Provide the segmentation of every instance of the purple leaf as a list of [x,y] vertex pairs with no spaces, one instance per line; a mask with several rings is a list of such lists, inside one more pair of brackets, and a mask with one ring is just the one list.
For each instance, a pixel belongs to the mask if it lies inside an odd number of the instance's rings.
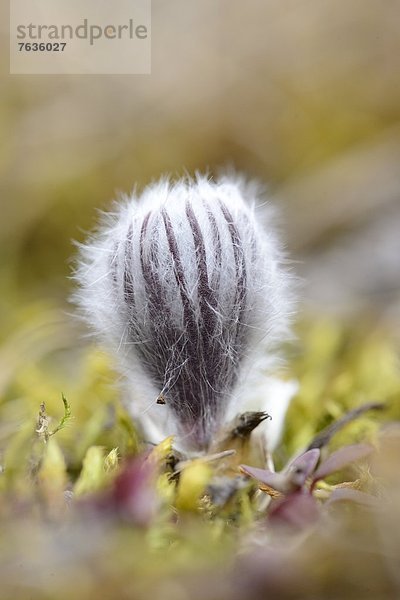
[[306,492],[301,491],[297,491],[273,503],[269,512],[269,520],[276,524],[284,524],[300,530],[315,523],[319,516],[319,512],[318,503],[312,495]]
[[305,483],[307,479],[314,471],[319,459],[320,453],[319,449],[313,449],[302,454],[293,460],[282,472],[278,473],[273,472],[267,469],[262,469],[250,467],[246,465],[241,465],[241,469],[248,475],[256,479],[261,483],[282,493],[287,494],[300,489]]
[[302,487],[308,478],[314,471],[317,465],[320,455],[320,449],[312,449],[300,455],[285,468],[285,472],[290,476],[290,480],[293,485],[298,488]]
[[313,487],[317,481],[326,477],[353,462],[361,459],[372,453],[373,447],[366,444],[356,444],[352,445],[346,446],[331,454],[319,467],[314,475],[313,482]]
[[288,478],[280,473],[276,473],[271,471],[267,469],[263,469],[252,467],[245,465],[240,465],[240,469],[247,475],[255,479],[259,482],[269,487],[282,493],[286,493],[288,490]]

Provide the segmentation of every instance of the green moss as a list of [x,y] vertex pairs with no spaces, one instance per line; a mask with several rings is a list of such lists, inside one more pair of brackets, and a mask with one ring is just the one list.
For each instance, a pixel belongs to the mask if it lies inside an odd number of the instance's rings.
[[[349,467],[317,485],[315,494],[334,526],[328,533],[324,521],[305,534],[278,532],[269,522],[269,495],[258,490],[256,484],[238,485],[231,495],[227,488],[239,475],[240,456],[205,462],[200,459],[185,463],[174,475],[173,438],[169,438],[148,453],[120,401],[107,356],[89,347],[74,350],[73,346],[64,354],[65,368],[37,353],[37,340],[44,338],[37,325],[28,324],[33,315],[28,313],[20,331],[29,331],[33,341],[23,340],[24,352],[32,351],[32,361],[17,360],[22,337],[7,346],[12,349],[8,360],[11,366],[0,407],[1,491],[0,517],[3,527],[0,556],[11,565],[17,556],[25,577],[21,578],[13,566],[2,580],[3,595],[24,599],[27,589],[31,598],[160,597],[230,598],[234,590],[242,597],[236,581],[246,581],[253,569],[256,578],[278,560],[280,571],[302,569],[313,590],[341,589],[340,568],[345,571],[351,563],[357,573],[361,559],[355,548],[363,535],[365,547],[374,548],[379,558],[384,551],[380,546],[380,536],[369,527],[362,527],[365,518],[372,519],[364,508],[341,501],[328,509],[329,497],[347,481],[348,488],[375,494],[383,479],[372,467]],[[359,441],[377,442],[382,424],[399,419],[400,380],[395,344],[388,333],[326,320],[299,324],[299,343],[302,348],[289,364],[289,371],[299,379],[300,389],[288,412],[284,437],[274,460],[281,467],[289,457],[305,448],[320,430],[327,427],[353,408],[369,401],[386,402],[387,410],[363,414],[334,435],[326,452]],[[376,567],[366,577],[377,594],[388,586],[383,567]],[[290,597],[292,582],[280,580],[281,597]],[[218,497],[228,499],[214,504],[210,484],[218,485]],[[259,573],[255,566],[263,552],[269,555]],[[348,559],[345,567],[339,558],[333,560],[334,548]],[[60,399],[61,389],[68,390],[68,403],[63,395],[64,406]],[[385,463],[385,475],[399,479]],[[358,576],[354,575],[358,593],[362,588]],[[29,571],[34,556],[36,567]]]

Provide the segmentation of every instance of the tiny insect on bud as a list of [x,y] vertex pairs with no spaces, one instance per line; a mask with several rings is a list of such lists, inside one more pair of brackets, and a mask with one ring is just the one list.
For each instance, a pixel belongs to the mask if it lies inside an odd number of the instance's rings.
[[[256,185],[247,183],[239,177],[225,176],[215,182],[199,176],[174,183],[163,180],[146,188],[139,198],[133,196],[116,205],[116,213],[105,215],[101,228],[81,250],[76,276],[80,288],[75,297],[87,321],[114,354],[127,382],[127,402],[133,416],[141,423],[147,439],[156,442],[174,433],[178,447],[190,451],[207,451],[225,424],[247,409],[246,398],[254,395],[254,381],[276,362],[276,346],[288,336],[288,319],[292,308],[290,277],[283,265],[283,257],[271,220],[271,214]],[[253,410],[266,410],[262,404]],[[267,409],[275,419],[270,403]],[[253,391],[249,395],[246,390],[249,385]],[[293,394],[293,386],[286,395]]]

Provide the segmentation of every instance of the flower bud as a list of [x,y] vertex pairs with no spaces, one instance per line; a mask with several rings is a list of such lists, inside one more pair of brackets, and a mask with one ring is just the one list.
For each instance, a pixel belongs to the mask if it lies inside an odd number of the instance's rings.
[[[142,425],[149,440],[156,442],[173,433],[180,447],[194,451],[205,451],[228,420],[244,408],[249,374],[264,371],[275,361],[277,344],[287,337],[288,318],[291,308],[290,277],[282,265],[282,256],[268,210],[259,215],[255,204],[263,202],[255,185],[246,183],[239,178],[224,177],[215,182],[199,176],[195,180],[183,179],[173,183],[163,180],[147,187],[139,198],[133,196],[118,204],[114,214],[105,216],[101,228],[82,250],[76,276],[81,288],[76,297],[87,321],[116,357],[128,383],[128,405],[132,414]],[[259,223],[261,215],[267,220],[264,229]]]

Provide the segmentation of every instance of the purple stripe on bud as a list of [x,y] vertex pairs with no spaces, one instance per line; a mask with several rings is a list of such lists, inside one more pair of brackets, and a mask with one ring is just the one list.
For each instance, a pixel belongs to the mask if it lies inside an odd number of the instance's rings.
[[[273,230],[261,233],[245,200],[255,201],[253,186],[246,187],[240,180],[226,179],[216,183],[200,178],[195,181],[180,181],[173,185],[161,183],[148,188],[138,203],[134,198],[120,209],[114,224],[107,223],[98,237],[84,249],[77,275],[81,288],[78,299],[88,321],[116,354],[131,388],[138,391],[132,412],[144,425],[148,436],[156,441],[172,433],[177,435],[178,445],[195,450],[205,450],[223,425],[234,402],[241,376],[260,355],[270,358],[273,344],[285,337],[289,309],[286,274],[280,265],[280,253]],[[165,406],[155,401],[162,396]]]

